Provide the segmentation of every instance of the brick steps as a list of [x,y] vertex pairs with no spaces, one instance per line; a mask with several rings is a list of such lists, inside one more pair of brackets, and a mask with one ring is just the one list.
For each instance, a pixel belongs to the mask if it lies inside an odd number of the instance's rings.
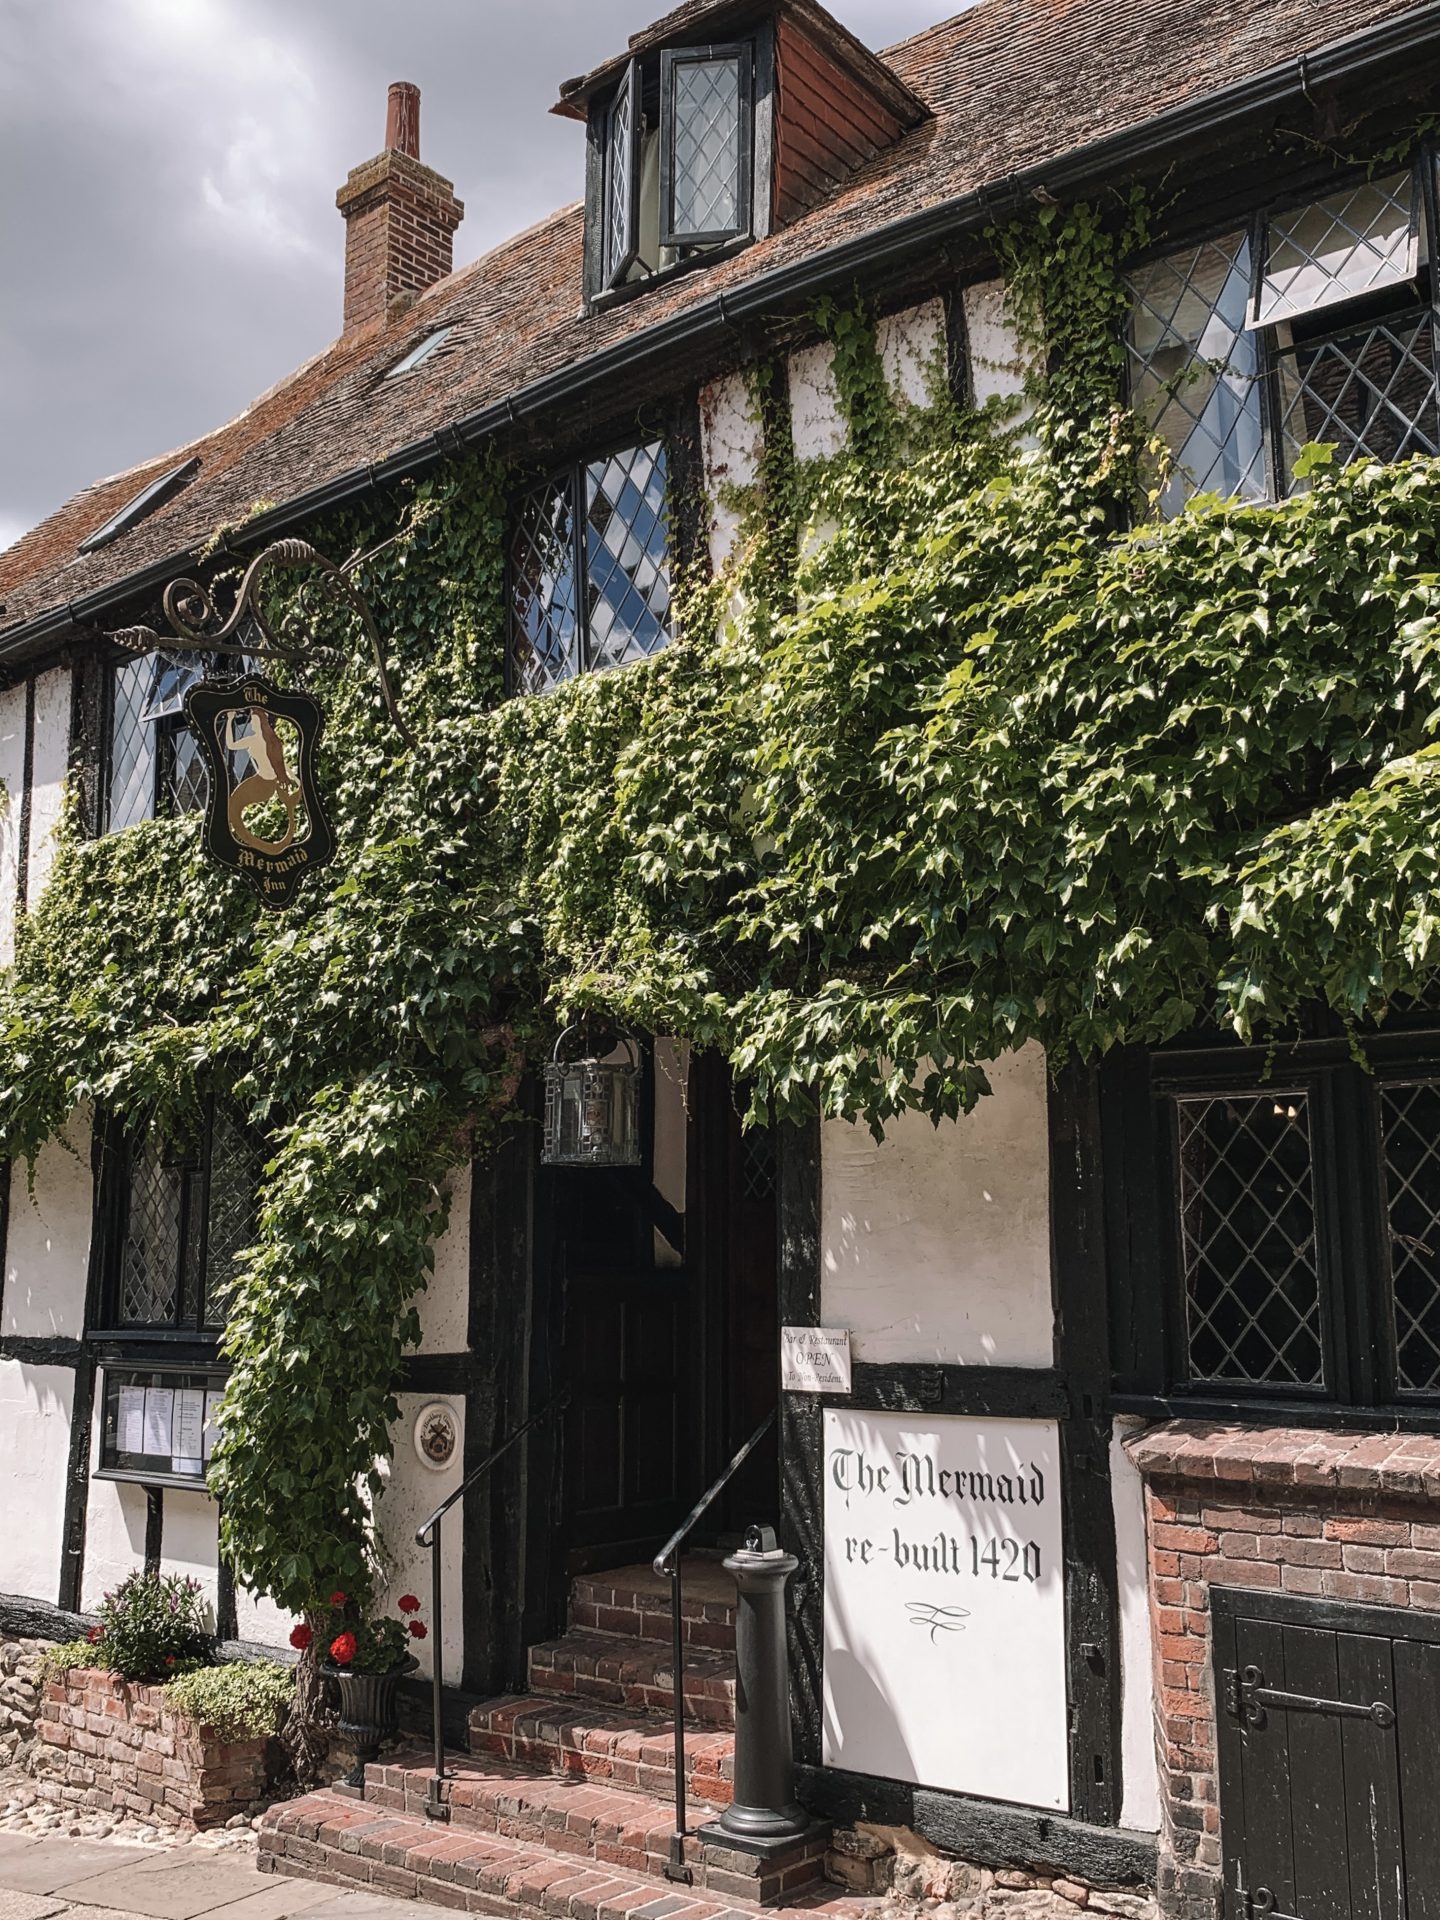
[[[453,1758],[447,1765],[452,1775],[442,1787],[442,1798],[450,1807],[450,1830],[482,1833],[595,1862],[610,1868],[663,1878],[673,1831],[673,1808],[649,1794],[605,1784],[588,1777],[559,1778],[534,1773],[509,1761]],[[726,1896],[766,1900],[819,1877],[826,1840],[824,1836],[773,1866],[754,1855],[691,1836],[684,1853],[697,1885]],[[417,1753],[366,1769],[366,1805],[412,1816],[424,1816],[430,1783],[430,1761]],[[705,1825],[704,1809],[699,1809],[689,1828]]]
[[[470,1713],[468,1746],[475,1757],[497,1756],[545,1775],[582,1777],[666,1799],[673,1790],[674,1736],[669,1721],[639,1713],[627,1713],[568,1695],[510,1695],[487,1702]],[[728,1805],[733,1796],[734,1736],[732,1730],[688,1728],[684,1747],[687,1787],[694,1799],[715,1809]]]
[[[671,1643],[671,1581],[655,1574],[652,1567],[638,1566],[577,1577],[572,1584],[569,1623],[571,1627]],[[682,1568],[681,1636],[686,1646],[732,1652],[735,1644],[735,1591],[732,1577],[724,1572],[717,1555],[687,1555]]]
[[[525,1915],[528,1920],[719,1920],[728,1913],[760,1913],[755,1901],[714,1888],[679,1886],[572,1852],[555,1851],[500,1836],[427,1822],[423,1817],[358,1802],[325,1790],[269,1809],[259,1836],[259,1869],[497,1916]],[[839,1920],[859,1920],[871,1902],[840,1899],[805,1905]],[[582,1825],[589,1815],[581,1808],[577,1817]]]
[[[529,1679],[532,1693],[563,1694],[632,1710],[660,1714],[671,1710],[673,1699],[673,1662],[669,1644],[574,1627],[560,1639],[530,1647]],[[684,1650],[682,1685],[686,1716],[699,1724],[719,1729],[734,1727],[735,1667],[733,1653],[693,1645]]]

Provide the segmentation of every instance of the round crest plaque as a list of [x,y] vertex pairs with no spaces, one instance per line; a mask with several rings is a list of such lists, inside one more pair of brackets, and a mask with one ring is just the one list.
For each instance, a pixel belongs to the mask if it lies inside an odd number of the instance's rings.
[[443,1471],[453,1462],[459,1443],[458,1423],[453,1409],[445,1402],[435,1401],[422,1408],[416,1418],[413,1433],[414,1446],[418,1458],[423,1465],[435,1471]]

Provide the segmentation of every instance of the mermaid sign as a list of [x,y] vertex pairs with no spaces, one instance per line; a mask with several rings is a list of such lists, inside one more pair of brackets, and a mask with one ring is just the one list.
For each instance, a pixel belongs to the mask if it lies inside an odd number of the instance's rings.
[[217,864],[242,876],[266,907],[288,907],[307,873],[329,862],[335,851],[335,834],[324,812],[314,770],[315,751],[323,729],[323,710],[308,693],[278,689],[257,674],[226,682],[207,680],[194,685],[184,698],[185,712],[205,758],[210,784],[203,832],[207,852]]

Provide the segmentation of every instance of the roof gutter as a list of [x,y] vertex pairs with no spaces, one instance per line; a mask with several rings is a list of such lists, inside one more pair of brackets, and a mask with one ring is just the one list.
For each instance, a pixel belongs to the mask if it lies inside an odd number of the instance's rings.
[[[760,317],[802,296],[819,293],[966,231],[1018,212],[1038,194],[1073,192],[1157,157],[1189,140],[1311,96],[1317,88],[1357,79],[1400,59],[1440,51],[1440,0],[1425,3],[1157,116],[1151,120],[884,226],[794,264],[774,268],[463,417],[372,465],[360,466],[245,523],[244,541],[273,538],[381,486],[412,476],[530,415],[544,413],[609,378],[668,351],[726,337],[741,320]],[[188,549],[76,602],[52,608],[0,634],[0,664],[15,660],[87,624],[126,600],[159,587],[196,559],[196,549]]]

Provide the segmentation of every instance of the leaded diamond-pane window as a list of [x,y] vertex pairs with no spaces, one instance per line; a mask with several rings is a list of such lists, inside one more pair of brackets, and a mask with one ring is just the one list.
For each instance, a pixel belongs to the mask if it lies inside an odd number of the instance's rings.
[[1248,236],[1239,232],[1151,262],[1132,277],[1133,306],[1127,338],[1132,399],[1138,413],[1167,449],[1172,469],[1159,500],[1162,513],[1173,516],[1196,491],[1258,500],[1267,492],[1260,386],[1263,371],[1259,343],[1244,327],[1252,264]]
[[1295,458],[1308,442],[1333,445],[1336,463],[1343,466],[1363,457],[1392,462],[1413,454],[1433,456],[1440,452],[1440,407],[1437,403],[1434,324],[1430,309],[1411,307],[1408,311],[1316,341],[1298,344],[1277,354],[1280,425],[1285,473],[1292,487]]
[[1262,1094],[1185,1097],[1177,1100],[1181,1261],[1185,1284],[1188,1369],[1192,1381],[1315,1391],[1325,1386],[1309,1101],[1305,1092],[1266,1092]]
[[527,495],[521,504],[512,545],[511,584],[511,668],[513,689],[520,693],[544,692],[583,671],[608,669],[648,658],[670,638],[670,576],[668,546],[667,457],[663,442],[625,448],[553,478]]
[[1363,181],[1334,195],[1276,217],[1267,222],[1263,270],[1259,277],[1250,324],[1258,327],[1310,314],[1414,279],[1420,263],[1421,226],[1420,203],[1415,173],[1408,169],[1381,179]]
[[612,288],[624,280],[635,261],[638,247],[639,143],[642,117],[639,96],[639,64],[632,61],[608,111],[604,188],[604,284]]
[[651,656],[669,639],[670,588],[667,548],[665,449],[656,443],[628,450],[587,466],[586,595],[590,667],[601,670]]
[[240,1127],[220,1108],[213,1108],[199,1140],[189,1149],[172,1148],[151,1130],[139,1138],[113,1133],[107,1157],[106,1218],[114,1221],[114,1238],[107,1251],[105,1324],[111,1329],[131,1333],[180,1332],[202,1337],[223,1325],[226,1301],[239,1254],[251,1243],[261,1155]]
[[112,833],[158,815],[202,810],[206,796],[206,778],[199,752],[183,713],[184,692],[204,673],[201,662],[150,655],[116,662],[111,670],[107,826]]
[[661,65],[663,161],[661,199],[662,241],[668,246],[690,246],[719,243],[747,232],[750,224],[751,172],[751,50],[746,46],[665,52]]
[[1440,1389],[1440,1083],[1432,1080],[1406,1084],[1386,1084],[1379,1089],[1390,1258],[1390,1280],[1398,1390],[1403,1394],[1432,1394]]

